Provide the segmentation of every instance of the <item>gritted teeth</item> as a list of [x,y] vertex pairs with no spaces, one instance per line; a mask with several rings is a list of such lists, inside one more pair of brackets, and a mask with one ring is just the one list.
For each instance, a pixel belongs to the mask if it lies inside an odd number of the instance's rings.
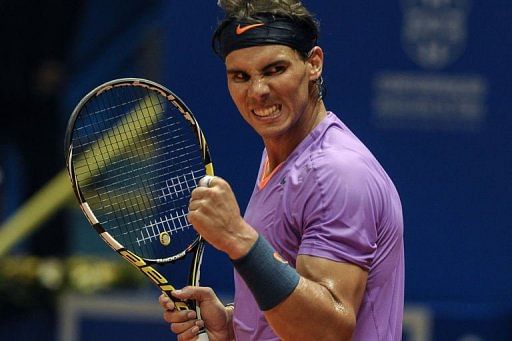
[[252,111],[256,116],[263,117],[269,117],[275,114],[279,111],[281,110],[281,106],[276,104],[269,107],[257,109],[253,109]]

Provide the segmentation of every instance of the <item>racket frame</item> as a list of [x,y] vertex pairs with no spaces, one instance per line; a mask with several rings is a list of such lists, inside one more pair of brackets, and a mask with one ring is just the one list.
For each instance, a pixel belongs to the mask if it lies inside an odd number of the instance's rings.
[[179,110],[183,116],[190,124],[199,142],[205,167],[206,174],[213,176],[213,166],[206,140],[193,114],[183,101],[170,90],[155,82],[140,78],[122,78],[109,81],[95,88],[82,98],[73,111],[68,122],[65,139],[66,168],[76,197],[80,207],[90,224],[107,245],[151,280],[164,293],[173,301],[176,310],[196,310],[200,319],[200,312],[194,301],[181,301],[170,295],[175,289],[163,275],[155,269],[153,265],[162,265],[175,262],[186,257],[188,253],[193,253],[193,258],[190,266],[188,283],[193,286],[199,286],[200,270],[205,244],[200,235],[184,250],[175,255],[161,259],[149,259],[141,257],[126,248],[108,233],[98,220],[82,194],[75,175],[73,164],[73,149],[72,140],[75,123],[82,109],[90,99],[103,93],[115,87],[126,86],[136,86],[143,87],[156,92],[166,98],[168,102]]

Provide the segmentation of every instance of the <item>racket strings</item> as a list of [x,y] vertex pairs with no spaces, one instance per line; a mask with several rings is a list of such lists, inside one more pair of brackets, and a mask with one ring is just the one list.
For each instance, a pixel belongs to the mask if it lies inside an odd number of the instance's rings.
[[[112,103],[110,96],[98,96],[97,103],[93,101],[86,106],[82,127],[86,131],[91,130],[95,132],[89,144],[80,142],[80,145],[88,149],[89,153],[84,154],[86,170],[84,174],[91,178],[89,183],[81,184],[85,193],[91,193],[84,198],[94,207],[96,212],[106,212],[99,215],[103,226],[117,239],[122,236],[131,240],[130,234],[123,232],[116,223],[117,216],[116,212],[124,208],[130,212],[134,211],[134,207],[139,206],[128,202],[130,197],[122,195],[124,199],[120,200],[112,192],[123,193],[124,188],[117,181],[107,188],[94,180],[95,178],[104,179],[108,182],[112,181],[112,176],[108,174],[109,170],[115,167],[116,161],[110,156],[114,155],[121,160],[127,158],[120,153],[129,145],[137,142],[132,134],[128,135],[127,124],[117,124],[118,131],[113,134],[111,126],[120,118],[119,114],[113,114],[117,110],[141,102],[141,98],[116,104]],[[137,222],[132,218],[131,220],[125,219],[124,223],[124,229],[131,229],[130,225]],[[123,177],[123,173],[118,169],[119,174]],[[124,140],[126,145],[120,145]],[[133,124],[133,120],[126,121]],[[97,144],[101,148],[94,148]],[[109,169],[104,167],[110,165]]]
[[[159,201],[155,205],[159,213],[155,218],[138,230],[139,234],[136,238],[135,241],[139,247],[146,244],[150,245],[157,240],[162,233],[166,232],[172,235],[191,227],[186,218],[188,202],[182,202],[181,205],[176,204],[181,197],[189,197],[191,190],[186,179],[186,175],[183,175],[184,180],[180,181],[180,173],[175,178],[171,171],[169,174],[171,183],[173,183],[173,192],[169,186],[169,179],[165,179],[165,188],[161,182],[156,183],[156,188],[160,188],[163,194],[166,188],[168,193],[174,193],[176,196],[169,201],[167,196],[156,196]],[[185,153],[184,150],[191,147],[190,141],[184,140],[184,135],[177,134],[181,129],[173,129],[171,136],[170,140],[162,137],[164,136],[172,125],[164,127],[165,133],[159,136],[159,141],[164,145],[173,145],[173,149],[176,153],[170,159],[177,169],[181,172],[188,169],[188,165],[184,165],[175,155],[178,155],[189,163],[193,156],[193,153]],[[158,173],[165,169],[167,162],[164,162],[161,168],[158,162],[152,164]],[[157,97],[158,105],[163,109],[166,103],[161,103],[161,97]],[[168,200],[172,205],[169,210],[165,210],[165,204]],[[180,186],[181,191],[177,191],[178,187],[174,184],[175,180]],[[188,191],[183,190],[183,183],[186,183]],[[170,143],[171,138],[178,142],[176,143]],[[166,148],[157,148],[156,152],[159,154],[161,149]],[[150,98],[151,103],[156,98]],[[192,180],[198,180],[194,176]]]
[[[186,218],[190,193],[201,177],[205,175],[204,165],[197,139],[180,112],[164,98],[145,89],[141,94],[141,88],[129,87],[130,94],[123,92],[111,95],[112,91],[108,91],[100,95],[83,108],[83,113],[77,123],[78,127],[73,139],[73,147],[80,153],[83,160],[75,162],[75,173],[86,200],[91,206],[106,230],[127,247],[148,258],[158,258],[162,253],[177,252],[187,247],[196,237]],[[169,233],[172,241],[170,247],[164,248],[158,240],[162,233]],[[138,99],[124,101],[125,96]]]

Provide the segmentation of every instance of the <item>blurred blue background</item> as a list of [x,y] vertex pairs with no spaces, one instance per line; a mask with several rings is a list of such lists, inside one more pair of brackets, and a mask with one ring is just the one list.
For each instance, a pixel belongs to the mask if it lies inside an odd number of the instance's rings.
[[[512,186],[512,37],[512,2],[505,0],[397,0],[381,2],[303,1],[321,20],[321,44],[325,53],[324,79],[327,86],[326,107],[339,115],[375,154],[396,184],[402,198],[405,223],[406,279],[406,314],[403,340],[512,340],[512,224],[510,219]],[[263,145],[256,135],[241,119],[227,93],[223,63],[211,52],[210,37],[222,15],[214,1],[103,0],[0,2],[2,52],[0,138],[0,217],[2,221],[64,167],[63,136],[69,114],[83,95],[103,82],[120,77],[141,77],[160,82],[178,94],[197,116],[211,147],[216,173],[231,182],[243,210],[252,190]],[[137,282],[129,290],[120,285],[98,291],[35,278],[24,280],[9,276],[8,257],[16,257],[15,269],[29,258],[28,267],[38,274],[48,268],[74,272],[76,263],[61,265],[64,259],[111,254],[91,231],[72,201],[15,247],[0,265],[0,315],[0,339],[45,340],[172,339],[156,304],[157,291]],[[209,247],[206,253],[202,284],[212,286],[227,301],[232,295],[232,271],[227,258]],[[98,273],[84,275],[93,283]]]

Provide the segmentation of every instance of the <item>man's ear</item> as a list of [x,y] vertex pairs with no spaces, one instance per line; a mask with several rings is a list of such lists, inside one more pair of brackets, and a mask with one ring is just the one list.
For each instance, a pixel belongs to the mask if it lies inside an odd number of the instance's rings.
[[306,61],[310,64],[309,79],[311,81],[315,81],[321,77],[323,69],[323,65],[324,57],[323,51],[319,46],[315,46],[310,52],[308,57],[308,61]]

